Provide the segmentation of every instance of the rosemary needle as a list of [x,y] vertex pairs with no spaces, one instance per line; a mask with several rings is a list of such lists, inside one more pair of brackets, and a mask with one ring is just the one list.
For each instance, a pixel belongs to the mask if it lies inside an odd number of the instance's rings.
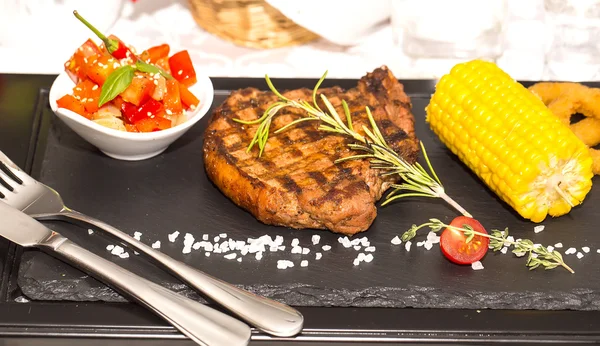
[[[327,75],[327,71],[316,84],[312,93],[312,104],[304,100],[291,100],[280,93],[274,86],[269,77],[265,76],[269,88],[280,99],[268,107],[260,118],[250,121],[233,119],[237,122],[250,125],[258,125],[255,135],[248,147],[247,152],[251,151],[254,146],[258,145],[259,151],[258,156],[262,155],[268,139],[270,126],[274,117],[283,109],[289,107],[300,109],[306,112],[305,116],[295,120],[274,132],[279,133],[301,122],[308,121],[320,121],[319,130],[347,136],[352,138],[357,142],[349,144],[350,148],[361,153],[337,160],[336,163],[350,160],[369,159],[373,169],[380,169],[382,175],[398,175],[403,181],[399,184],[392,184],[392,190],[386,197],[383,206],[395,200],[406,197],[426,197],[441,198],[465,216],[472,217],[468,212],[449,196],[445,192],[443,185],[435,172],[427,155],[424,145],[420,141],[420,144],[429,173],[425,169],[420,163],[410,163],[393,151],[384,138],[377,125],[369,108],[365,107],[371,129],[362,126],[365,135],[359,134],[355,129],[347,103],[342,100],[345,122],[325,95],[318,94],[318,90]],[[317,102],[319,96],[326,109],[322,111]]]

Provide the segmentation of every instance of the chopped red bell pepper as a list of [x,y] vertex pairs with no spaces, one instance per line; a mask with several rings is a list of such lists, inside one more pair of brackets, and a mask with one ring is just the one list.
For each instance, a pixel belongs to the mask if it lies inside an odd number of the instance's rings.
[[170,46],[167,44],[160,44],[162,45],[154,46],[141,53],[140,57],[143,61],[151,63],[156,63],[160,59],[164,58],[168,58],[170,50]]
[[163,103],[166,110],[170,111],[174,114],[180,114],[183,110],[179,90],[178,81],[174,79],[166,80],[166,87],[167,91],[163,98]]
[[163,106],[160,102],[154,100],[154,99],[150,99],[145,103],[138,107],[128,102],[123,102],[121,109],[125,118],[128,123],[132,124],[136,124],[143,119],[156,117],[164,115]]
[[71,94],[67,94],[56,101],[59,108],[64,108],[72,111],[83,116],[89,120],[92,116],[86,111],[84,106],[81,101]]
[[97,84],[92,81],[88,79],[84,79],[77,84],[73,90],[73,95],[80,98],[79,99],[83,105],[86,111],[90,113],[94,113],[98,110],[98,106],[101,89]]
[[167,129],[171,127],[171,121],[167,119],[160,117],[156,117],[152,118],[146,118],[139,121],[135,124],[139,132],[151,132],[163,130]]
[[117,37],[113,35],[109,35],[108,39],[115,40],[118,44],[116,50],[115,49],[112,53],[111,51],[112,56],[118,59],[123,59],[129,56],[133,56],[128,47]]
[[184,50],[177,53],[170,57],[168,61],[170,67],[171,75],[176,79],[187,87],[194,85],[197,81],[196,73],[194,68],[189,54],[187,50]]
[[178,83],[179,87],[180,97],[182,103],[186,108],[197,107],[199,104],[199,99],[191,92],[189,90],[186,86],[181,83]]
[[155,89],[154,79],[150,78],[140,74],[136,74],[133,79],[131,84],[120,94],[124,101],[132,103],[137,106],[141,105],[151,98],[151,96]]
[[71,58],[65,63],[65,68],[68,73],[73,81],[76,82],[80,79],[86,77],[86,70],[88,63],[95,60],[103,54],[99,47],[90,39],[89,39],[81,45],[75,52]]

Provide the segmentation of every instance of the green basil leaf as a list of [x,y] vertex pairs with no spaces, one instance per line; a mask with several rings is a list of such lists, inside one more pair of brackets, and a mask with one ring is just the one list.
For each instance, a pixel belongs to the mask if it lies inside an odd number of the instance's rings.
[[101,92],[99,99],[99,106],[101,106],[117,97],[121,93],[130,85],[133,79],[135,69],[129,65],[125,65],[113,71],[108,77],[102,87]]
[[160,68],[154,65],[149,64],[140,60],[137,60],[136,65],[136,69],[141,72],[154,74],[158,73],[160,74],[167,79],[172,79],[173,77],[169,74]]

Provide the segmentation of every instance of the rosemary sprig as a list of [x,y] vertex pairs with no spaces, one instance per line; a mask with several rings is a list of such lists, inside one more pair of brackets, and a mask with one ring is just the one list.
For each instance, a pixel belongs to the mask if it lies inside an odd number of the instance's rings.
[[458,231],[463,232],[466,237],[465,242],[470,242],[476,234],[490,239],[489,248],[495,252],[500,250],[504,247],[513,247],[512,253],[518,257],[522,257],[528,254],[526,265],[531,271],[541,266],[548,270],[561,266],[573,274],[574,272],[564,261],[562,255],[557,251],[549,251],[547,247],[534,244],[530,239],[520,239],[514,240],[508,239],[509,232],[507,227],[504,231],[492,230],[490,234],[474,231],[472,227],[466,225],[463,227],[455,227],[444,223],[438,219],[431,218],[428,222],[418,226],[414,225],[401,236],[401,240],[405,242],[414,238],[418,230],[425,227],[429,227],[432,232],[437,232],[444,228],[447,228]]
[[317,83],[312,93],[313,105],[304,100],[291,100],[282,95],[274,86],[268,76],[264,76],[270,89],[280,99],[268,108],[260,118],[250,121],[246,121],[239,119],[233,119],[240,123],[251,125],[259,124],[254,137],[248,147],[248,152],[257,144],[259,148],[259,156],[261,156],[266,146],[272,121],[279,111],[287,107],[297,108],[305,111],[306,115],[289,123],[274,132],[279,133],[303,121],[320,121],[319,130],[340,134],[353,138],[357,142],[349,144],[350,148],[362,153],[336,160],[336,163],[350,160],[363,159],[369,159],[372,167],[383,172],[382,175],[399,175],[403,182],[399,184],[392,184],[392,190],[386,197],[383,206],[397,199],[405,197],[424,197],[441,198],[465,216],[472,217],[465,209],[445,193],[445,189],[435,172],[427,155],[424,145],[420,142],[421,147],[429,172],[419,163],[412,164],[408,162],[394,151],[385,140],[376,123],[369,108],[365,107],[371,129],[362,126],[365,135],[361,135],[355,130],[347,103],[342,100],[345,122],[325,95],[319,95],[327,110],[322,110],[317,103],[317,95],[319,87],[327,76],[327,71]]

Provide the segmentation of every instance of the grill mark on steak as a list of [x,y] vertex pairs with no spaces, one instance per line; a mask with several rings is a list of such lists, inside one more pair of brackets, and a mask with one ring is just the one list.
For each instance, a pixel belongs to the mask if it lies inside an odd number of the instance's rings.
[[[320,121],[306,121],[298,123],[281,133],[275,134],[276,130],[306,115],[301,109],[285,108],[273,119],[267,144],[262,156],[258,158],[258,148],[254,148],[250,153],[245,152],[259,125],[246,125],[233,121],[234,117],[249,121],[261,117],[270,104],[279,100],[273,93],[251,88],[246,88],[234,92],[215,110],[205,133],[204,146],[204,156],[207,175],[224,194],[264,223],[299,228],[329,229],[335,232],[351,235],[368,229],[377,214],[375,204],[389,184],[397,181],[397,177],[382,177],[379,172],[371,168],[368,160],[356,160],[334,163],[338,159],[357,154],[346,146],[354,140],[345,136],[319,130]],[[326,95],[341,117],[345,120],[342,104],[342,99],[346,101],[350,110],[355,130],[363,135],[362,126],[371,127],[364,107],[369,107],[377,124],[390,147],[411,163],[415,162],[418,154],[418,141],[415,136],[410,100],[403,90],[402,86],[386,67],[381,67],[368,74],[360,80],[357,87],[349,90],[336,87],[319,89],[319,93]],[[288,99],[312,101],[312,90],[304,88],[282,92]],[[326,109],[319,96],[319,107]]]

